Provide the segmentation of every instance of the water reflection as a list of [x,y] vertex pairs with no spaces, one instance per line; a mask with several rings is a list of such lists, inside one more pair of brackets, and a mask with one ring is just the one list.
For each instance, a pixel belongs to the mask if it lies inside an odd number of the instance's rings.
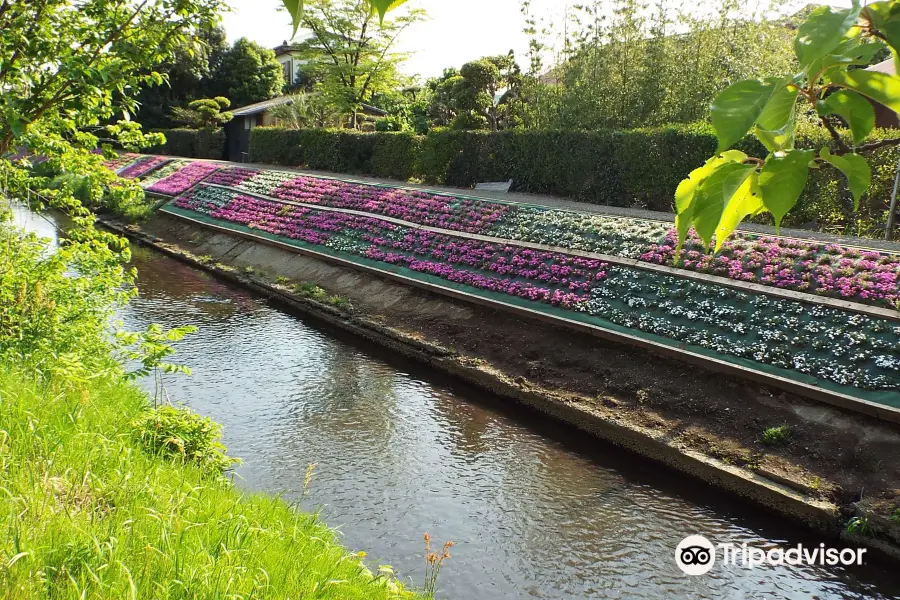
[[[169,259],[136,248],[140,295],[120,316],[134,329],[156,321],[168,327],[195,323],[201,331],[180,345],[178,358],[191,366],[195,374],[168,380],[169,395],[224,423],[228,448],[245,461],[239,472],[245,487],[281,493],[308,509],[320,508],[329,524],[342,527],[347,547],[366,549],[374,560],[389,563],[419,583],[423,579],[422,534],[428,530],[437,540],[452,539],[458,543],[441,579],[442,596],[455,599],[563,598],[900,598],[900,586],[876,567],[850,572],[841,568],[715,569],[708,577],[688,578],[673,563],[674,546],[687,534],[702,533],[715,540],[773,545],[813,541],[768,520],[692,484],[673,482],[666,474],[614,449],[588,442],[588,453],[579,452],[500,412],[459,397],[449,389],[323,333],[247,295]],[[302,494],[305,471],[311,462],[319,465],[307,497]]]

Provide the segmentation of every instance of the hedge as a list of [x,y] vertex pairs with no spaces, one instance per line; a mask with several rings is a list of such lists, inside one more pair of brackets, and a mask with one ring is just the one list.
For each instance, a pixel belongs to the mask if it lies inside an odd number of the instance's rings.
[[225,157],[225,151],[226,137],[223,129],[198,129],[178,128],[180,129],[156,130],[166,135],[166,144],[153,148],[148,151],[157,154],[179,156],[190,158],[199,158],[220,160]]
[[[486,132],[437,129],[424,136],[400,132],[359,133],[342,130],[287,130],[275,128],[255,128],[251,131],[250,156],[252,162],[295,166],[340,173],[361,174],[401,180],[418,179],[427,183],[469,188],[478,182],[513,180],[513,191],[558,195],[589,203],[672,211],[672,195],[679,182],[716,151],[716,138],[710,126],[701,124],[636,130],[576,132],[518,131]],[[797,227],[814,221],[823,229],[853,235],[872,235],[884,224],[897,162],[897,149],[887,147],[870,155],[873,172],[873,185],[858,213],[854,213],[846,186],[837,170],[825,168],[812,171],[807,189],[784,225]],[[818,128],[803,128],[797,138],[797,146],[817,148],[833,143],[826,132]],[[755,156],[765,156],[765,151],[755,139],[749,138],[737,146]],[[874,137],[893,137],[897,132],[876,132]]]

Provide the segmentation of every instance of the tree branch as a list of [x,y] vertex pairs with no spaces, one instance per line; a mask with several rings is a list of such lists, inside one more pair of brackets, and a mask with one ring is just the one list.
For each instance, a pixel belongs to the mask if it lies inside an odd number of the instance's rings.
[[820,116],[820,120],[835,142],[838,148],[838,154],[843,155],[851,152],[851,149],[841,137],[828,118],[824,116]]
[[885,147],[895,145],[900,145],[900,137],[896,138],[892,138],[866,144],[856,147],[856,152],[859,153],[864,152],[871,151]]

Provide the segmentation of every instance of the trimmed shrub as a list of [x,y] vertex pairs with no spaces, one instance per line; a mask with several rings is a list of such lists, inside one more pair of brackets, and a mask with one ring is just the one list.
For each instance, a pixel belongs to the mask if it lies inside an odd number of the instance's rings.
[[297,130],[268,127],[259,127],[251,129],[249,152],[251,162],[287,166],[302,166],[305,162],[305,157],[301,148],[301,141],[304,130]]
[[397,179],[405,181],[418,175],[418,165],[423,138],[410,132],[384,133],[373,134],[374,143],[372,159],[372,174],[379,177]]
[[[464,131],[440,127],[421,137],[408,132],[363,133],[344,130],[285,130],[274,128],[254,128],[251,133],[251,160],[255,162],[299,166],[334,172],[371,175],[402,180],[418,178],[433,184],[470,188],[480,181],[501,181],[512,179],[514,191],[556,195],[596,204],[632,207],[668,212],[673,211],[673,195],[678,183],[716,151],[716,137],[708,123],[623,131],[558,132],[554,131]],[[783,223],[787,227],[799,227],[813,222],[831,232],[863,236],[877,235],[885,223],[898,154],[897,148],[884,148],[870,155],[874,183],[856,213],[841,174],[831,167],[812,170],[806,191]],[[798,130],[797,147],[817,148],[834,145],[827,133],[816,127]],[[737,148],[755,156],[765,156],[766,151],[755,139],[747,137]],[[890,131],[875,131],[874,138],[893,137]],[[757,222],[772,223],[769,215],[762,215]]]
[[166,144],[152,148],[148,152],[157,154],[177,156],[189,158],[199,158],[220,160],[224,158],[226,138],[224,129],[196,129],[178,128],[180,129],[158,130],[166,136]]

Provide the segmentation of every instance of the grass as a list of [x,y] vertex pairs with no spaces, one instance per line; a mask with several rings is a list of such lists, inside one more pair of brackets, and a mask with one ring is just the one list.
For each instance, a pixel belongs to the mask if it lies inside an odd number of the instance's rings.
[[856,516],[852,517],[847,523],[845,530],[847,534],[857,534],[865,536],[871,535],[871,530],[868,519],[868,515],[863,515],[862,517]]
[[307,282],[303,282],[293,286],[293,291],[302,297],[309,298],[321,303],[330,305],[342,310],[349,311],[354,307],[348,298],[337,295],[332,295],[322,288],[314,284]]
[[229,481],[193,464],[143,452],[133,429],[148,409],[145,395],[129,384],[97,381],[65,387],[39,383],[23,372],[0,366],[0,573],[0,598],[17,599],[37,598],[166,599],[275,598],[363,599],[419,598],[385,575],[372,576],[359,555],[347,553],[337,542],[334,533],[314,516],[294,509],[281,499],[238,491]]
[[890,518],[892,521],[900,523],[900,507],[897,507],[893,512]]
[[785,424],[779,426],[767,428],[762,434],[760,438],[761,443],[770,446],[782,446],[786,444],[790,441],[792,433],[789,425]]

